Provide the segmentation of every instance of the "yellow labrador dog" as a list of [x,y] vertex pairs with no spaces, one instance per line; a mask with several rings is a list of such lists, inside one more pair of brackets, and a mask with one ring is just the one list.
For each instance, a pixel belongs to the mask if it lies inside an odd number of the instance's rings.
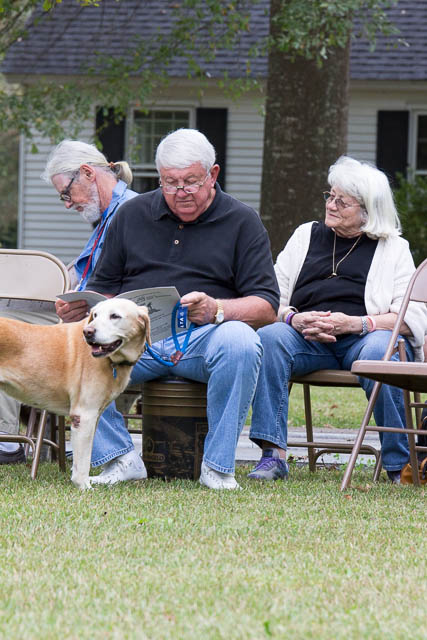
[[49,410],[60,415],[71,415],[71,435],[73,455],[72,483],[80,489],[90,488],[89,473],[93,439],[98,419],[104,410],[127,386],[133,365],[137,362],[144,350],[146,341],[150,344],[150,322],[147,308],[123,298],[111,298],[96,305],[87,319],[74,323],[63,323],[51,326],[33,325],[10,319],[0,319],[0,388],[8,394],[29,405]]

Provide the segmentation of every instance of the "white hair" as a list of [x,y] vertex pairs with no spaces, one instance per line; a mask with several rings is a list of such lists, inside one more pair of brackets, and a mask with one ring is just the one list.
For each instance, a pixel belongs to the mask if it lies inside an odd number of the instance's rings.
[[49,155],[44,171],[40,177],[45,181],[50,183],[53,176],[60,174],[66,174],[70,175],[78,172],[81,166],[85,164],[99,168],[106,172],[111,173],[117,179],[121,179],[129,185],[133,178],[131,169],[126,161],[112,162],[108,162],[104,154],[99,151],[95,145],[79,141],[68,140],[64,140],[57,145]]
[[196,163],[200,163],[205,169],[208,172],[215,163],[215,149],[203,133],[195,129],[187,129],[181,128],[167,135],[159,144],[157,148],[155,161],[157,170],[160,174],[160,168],[171,168],[184,169]]
[[388,179],[384,173],[372,165],[366,162],[362,162],[347,156],[342,156],[329,168],[328,181],[331,187],[337,187],[347,194],[357,199],[367,215],[362,217],[361,231],[373,238],[396,236],[401,235],[401,227],[392,192]]

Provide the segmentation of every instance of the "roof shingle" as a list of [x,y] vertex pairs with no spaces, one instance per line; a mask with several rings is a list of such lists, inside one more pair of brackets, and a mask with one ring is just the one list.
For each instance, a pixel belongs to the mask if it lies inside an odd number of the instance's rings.
[[[41,74],[62,76],[84,74],[88,65],[94,62],[94,52],[99,53],[101,61],[108,54],[131,56],[136,40],[140,38],[150,43],[158,33],[168,35],[174,3],[169,0],[122,0],[119,4],[114,0],[103,0],[99,7],[87,6],[82,8],[73,0],[63,0],[53,11],[31,27],[27,37],[11,47],[2,65],[4,74],[23,75]],[[408,43],[390,47],[390,39],[380,36],[377,41],[376,49],[371,53],[368,41],[354,39],[351,50],[351,78],[363,80],[427,80],[427,0],[399,0],[398,4],[389,10],[390,17],[400,30],[400,39]],[[251,29],[241,37],[240,41],[232,50],[222,49],[216,52],[213,61],[203,63],[204,73],[217,78],[226,71],[232,78],[245,76],[249,48],[259,39],[267,35],[269,0],[261,0],[253,5],[251,12]],[[183,57],[176,56],[168,66],[168,74],[173,77],[187,77],[187,67]],[[261,55],[251,61],[252,74],[265,77],[267,71],[267,61],[265,56]],[[207,41],[207,34],[201,31],[201,39]]]

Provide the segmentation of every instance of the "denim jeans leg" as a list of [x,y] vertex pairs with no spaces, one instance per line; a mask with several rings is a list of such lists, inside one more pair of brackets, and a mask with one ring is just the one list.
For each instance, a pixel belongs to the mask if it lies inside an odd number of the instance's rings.
[[131,451],[134,447],[131,437],[126,427],[122,414],[116,409],[114,401],[105,410],[99,420],[95,433],[92,450],[91,463],[94,467],[104,464],[117,457]]
[[284,323],[277,322],[258,330],[264,351],[256,392],[254,398],[250,439],[260,446],[263,441],[275,444],[283,449],[287,449],[288,388],[288,384],[292,375],[303,375],[319,369],[328,368],[339,369],[339,364],[328,345],[317,342],[310,342],[304,339],[302,335]]
[[207,410],[209,430],[205,440],[203,461],[213,469],[226,473],[234,473],[235,463],[235,453],[239,437],[245,422],[256,385],[262,354],[262,348],[256,332],[243,322],[229,321],[221,325],[206,325],[195,331],[185,356],[174,369],[177,375],[207,383]]
[[[134,447],[131,436],[127,429],[122,414],[116,409],[114,401],[107,408],[101,416],[96,430],[93,445],[91,462],[93,466],[98,466],[104,464],[109,461],[132,450]],[[169,372],[168,367],[159,364],[145,353],[132,370],[130,384],[135,384],[165,375]],[[159,343],[152,346],[158,347]]]
[[[382,384],[374,409],[375,424],[381,426],[402,428],[406,426],[403,396],[403,392],[399,388]],[[343,368],[351,368],[351,363],[356,360],[380,360],[384,356],[392,331],[377,330],[359,339],[348,349],[343,361]],[[409,460],[409,452],[407,436],[401,433],[385,432],[380,434],[382,461],[385,470],[396,471],[402,468]],[[375,382],[366,378],[359,377],[359,381],[369,399]],[[413,360],[413,351],[406,340],[406,348],[408,360]],[[392,360],[400,360],[397,353],[392,356]]]

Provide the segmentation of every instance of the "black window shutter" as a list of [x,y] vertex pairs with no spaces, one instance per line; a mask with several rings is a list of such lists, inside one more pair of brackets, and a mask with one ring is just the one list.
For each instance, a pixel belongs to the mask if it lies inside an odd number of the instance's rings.
[[102,150],[108,161],[113,162],[119,161],[124,159],[125,141],[125,118],[116,122],[113,109],[98,108],[96,114],[96,133],[102,145]]
[[196,113],[196,128],[205,135],[215,148],[217,157],[217,162],[220,166],[220,171],[218,181],[222,189],[225,190],[226,178],[226,155],[227,133],[227,109],[223,108],[197,108]]
[[378,111],[377,126],[377,152],[376,161],[377,167],[386,173],[394,187],[396,184],[396,173],[401,173],[406,176],[408,160],[408,137],[409,113],[406,109],[405,111]]

